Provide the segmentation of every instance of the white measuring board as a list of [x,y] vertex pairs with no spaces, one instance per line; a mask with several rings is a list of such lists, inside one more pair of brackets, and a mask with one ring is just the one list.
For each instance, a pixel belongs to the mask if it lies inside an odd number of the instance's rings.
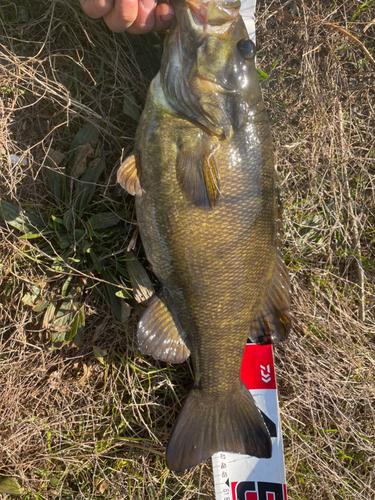
[[257,406],[261,410],[272,439],[272,457],[268,459],[262,459],[234,453],[220,452],[213,455],[212,460],[215,488],[216,500],[287,500],[285,472],[282,440],[281,427],[278,405],[272,346],[266,345],[246,344],[241,370],[241,378],[253,396]]
[[255,42],[255,14],[256,0],[242,0],[241,3],[240,14],[242,17],[246,26],[250,39]]

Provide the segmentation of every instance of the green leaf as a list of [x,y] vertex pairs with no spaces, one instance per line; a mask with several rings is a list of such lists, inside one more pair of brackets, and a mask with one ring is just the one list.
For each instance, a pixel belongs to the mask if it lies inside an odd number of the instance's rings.
[[[85,320],[84,303],[78,310],[75,314],[74,317],[73,321],[71,325],[71,329],[65,336],[65,341],[67,342],[71,340],[77,336],[80,332],[80,331],[85,324]],[[75,342],[77,346],[82,345],[82,340],[77,342]],[[80,304],[76,303],[73,303],[74,308],[78,306]]]
[[33,311],[38,312],[40,312],[44,310],[50,303],[50,301],[46,299],[43,299],[40,303],[33,307]]
[[84,306],[81,306],[75,298],[81,291],[80,287],[72,287],[60,306],[55,316],[52,324],[50,328],[52,331],[52,340],[54,348],[60,348],[72,339],[78,332],[85,322],[84,310]]
[[88,122],[87,122],[76,134],[70,146],[66,161],[64,162],[66,171],[68,175],[78,179],[87,169],[87,158],[94,156],[99,137],[99,132],[97,126]]
[[81,213],[87,206],[90,202],[97,188],[96,184],[105,167],[105,160],[100,156],[91,162],[90,162],[87,168],[81,177],[80,181],[76,181],[76,188],[74,196],[74,208]]
[[127,290],[119,290],[116,292],[116,296],[123,299],[128,300],[132,297],[131,296],[128,292]]
[[28,234],[33,234],[40,237],[41,232],[46,226],[43,220],[33,214],[26,212],[21,212],[18,207],[10,203],[4,201],[0,201],[0,215],[8,224],[17,229]]
[[69,234],[63,233],[57,233],[57,238],[61,249],[63,249],[71,247],[73,242],[72,238]]
[[[42,235],[42,233],[28,233],[21,235],[19,238],[22,240],[29,240],[41,237]],[[43,234],[46,235],[46,233]]]
[[83,336],[84,328],[79,328],[78,327],[77,332],[72,340],[77,347],[82,347],[83,343]]
[[22,495],[24,492],[24,490],[14,478],[3,476],[0,475],[0,493],[10,495]]
[[131,251],[127,251],[127,256],[129,260],[126,261],[126,265],[130,280],[132,285],[133,291],[133,296],[137,302],[141,303],[149,299],[154,293],[151,281],[145,269],[135,257]]
[[55,302],[50,302],[49,306],[48,306],[45,314],[43,320],[42,328],[49,328],[53,320],[55,314],[56,304]]
[[123,107],[123,111],[125,114],[133,119],[138,122],[140,118],[140,111],[136,101],[135,92],[135,91],[127,87],[125,91],[125,95]]
[[51,217],[52,221],[57,223],[60,224],[64,225],[64,221],[60,218],[52,215]]
[[259,83],[261,83],[268,79],[270,77],[265,72],[258,68],[257,69],[257,74]]
[[32,286],[31,288],[32,292],[30,293],[26,293],[22,298],[22,302],[26,305],[33,306],[35,302],[35,301],[39,296],[41,292],[40,288],[35,286]]
[[61,303],[61,304],[55,316],[53,323],[52,328],[62,332],[64,330],[66,331],[70,328],[65,328],[70,326],[70,322],[73,311],[73,301],[72,296],[74,293],[74,289],[71,289],[70,291]]
[[66,179],[65,170],[64,166],[60,165],[65,157],[64,153],[50,149],[45,161],[44,173],[46,177],[49,188],[51,192],[60,205],[60,203],[67,199],[68,194],[66,190]]
[[78,132],[75,136],[70,146],[69,150],[74,151],[78,147],[87,144],[89,144],[94,150],[99,138],[99,131],[95,124],[87,122],[85,124]]
[[[72,231],[73,228],[74,212],[73,210],[70,206],[67,211],[64,213],[63,218],[63,224],[68,231]],[[58,231],[58,235],[59,233],[61,231]]]
[[[105,285],[107,291],[110,304],[117,318],[121,323],[123,317],[122,313],[121,306],[119,299],[116,297],[116,293],[118,289],[118,287],[116,287],[107,283]],[[111,277],[109,273],[103,269],[102,272],[103,276],[106,281],[112,281]]]
[[94,345],[93,346],[93,351],[96,358],[101,364],[104,364],[104,359],[103,359],[107,354],[107,350],[105,349],[100,348]]
[[51,476],[50,481],[49,480],[51,487],[56,488],[61,484],[61,483],[60,479],[56,476]]
[[72,257],[68,257],[67,260],[68,260],[75,263],[80,263],[81,261],[81,259],[74,258]]
[[70,284],[72,280],[73,276],[71,275],[70,274],[64,283],[62,287],[62,296],[66,296],[67,295],[67,291]]
[[113,212],[105,212],[98,214],[94,215],[87,221],[93,231],[101,229],[105,229],[113,226],[119,223],[127,214],[124,212],[117,214]]
[[86,234],[86,232],[82,229],[75,229],[74,234],[74,238],[76,242],[78,242],[83,239]]
[[22,298],[22,302],[26,305],[32,306],[34,302],[30,293],[26,293]]
[[92,248],[89,253],[91,260],[92,260],[95,267],[96,272],[100,274],[102,271],[102,266],[99,258],[93,250]]

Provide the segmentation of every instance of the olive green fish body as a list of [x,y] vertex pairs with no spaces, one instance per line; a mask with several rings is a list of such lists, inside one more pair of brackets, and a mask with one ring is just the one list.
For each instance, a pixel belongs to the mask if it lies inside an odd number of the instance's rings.
[[230,140],[222,145],[215,156],[220,174],[221,194],[219,204],[211,211],[203,210],[187,199],[178,182],[175,169],[178,145],[186,139],[187,134],[198,135],[201,130],[170,113],[151,98],[146,109],[146,116],[152,116],[136,145],[142,159],[142,181],[143,195],[136,198],[137,218],[145,249],[153,270],[163,284],[185,332],[193,360],[196,383],[211,389],[225,386],[229,391],[231,383],[238,381],[241,360],[251,322],[259,314],[274,272],[276,257],[276,230],[277,206],[271,137],[262,102],[255,108],[253,119]]
[[138,341],[142,352],[170,362],[182,362],[191,354],[195,378],[194,385],[176,422],[167,450],[167,464],[174,471],[191,467],[218,451],[232,451],[266,458],[271,456],[271,439],[252,398],[239,377],[244,348],[249,335],[255,342],[271,342],[287,336],[290,324],[290,303],[288,275],[279,250],[281,205],[273,161],[272,139],[255,69],[253,44],[248,41],[243,21],[238,15],[239,4],[230,9],[229,2],[218,3],[174,0],[177,22],[166,39],[161,72],[152,82],[136,135],[135,152],[119,169],[118,180],[136,199],[137,220],[146,254],[154,272],[162,284],[162,292],[153,297],[138,326]]

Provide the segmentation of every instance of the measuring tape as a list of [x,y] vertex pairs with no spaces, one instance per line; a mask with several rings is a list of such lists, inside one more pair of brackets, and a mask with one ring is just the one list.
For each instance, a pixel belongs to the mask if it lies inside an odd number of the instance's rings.
[[241,377],[246,386],[250,391],[263,417],[272,439],[272,457],[268,459],[262,459],[234,453],[220,452],[213,455],[212,460],[216,499],[221,500],[287,500],[285,472],[282,440],[281,427],[278,405],[272,346],[266,345],[246,344],[241,370]]
[[241,3],[240,14],[242,17],[246,26],[250,38],[255,44],[255,14],[256,0],[242,0]]

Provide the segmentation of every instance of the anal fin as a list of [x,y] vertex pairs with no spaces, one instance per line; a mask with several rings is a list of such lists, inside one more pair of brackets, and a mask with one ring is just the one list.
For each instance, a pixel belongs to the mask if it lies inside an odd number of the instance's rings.
[[290,282],[288,272],[281,252],[278,249],[277,258],[273,280],[270,286],[269,293],[266,299],[260,314],[252,323],[250,327],[249,337],[254,343],[261,344],[265,344],[276,343],[287,338],[291,327],[292,317],[290,310],[291,300]]
[[129,194],[133,195],[142,196],[142,190],[140,181],[141,171],[141,163],[140,154],[134,153],[125,159],[120,166],[117,173],[117,181]]
[[172,363],[181,363],[187,359],[190,354],[189,350],[185,343],[186,334],[180,325],[177,318],[174,318],[167,306],[163,294],[160,293],[153,296],[138,325],[137,334],[139,350],[145,355],[151,355],[158,359]]

